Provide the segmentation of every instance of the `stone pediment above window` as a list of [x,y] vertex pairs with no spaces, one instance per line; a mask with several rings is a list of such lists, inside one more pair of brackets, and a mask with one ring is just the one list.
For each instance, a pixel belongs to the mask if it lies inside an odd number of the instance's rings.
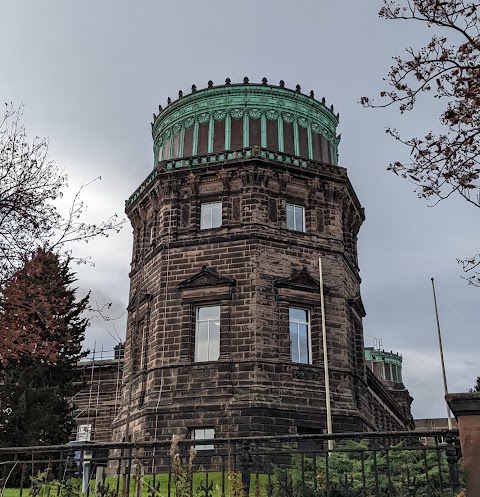
[[227,299],[231,299],[232,290],[235,285],[235,279],[220,275],[205,264],[198,273],[180,283],[178,288],[182,295],[183,300],[200,300],[211,299],[216,300]]
[[[274,284],[280,297],[283,297],[290,301],[295,301],[309,303],[309,301],[317,302],[319,297],[320,289],[319,281],[309,274],[306,268],[304,268],[299,272],[287,278],[276,280]],[[324,288],[326,294],[329,292]]]
[[276,288],[285,288],[309,292],[319,293],[319,281],[314,278],[310,275],[305,267],[299,272],[288,278],[281,279],[274,282]]
[[141,291],[137,303],[137,296],[138,292],[136,291],[135,291],[127,307],[128,312],[129,311],[135,311],[136,308],[142,309],[145,304],[152,300],[153,296],[152,294],[145,291]]

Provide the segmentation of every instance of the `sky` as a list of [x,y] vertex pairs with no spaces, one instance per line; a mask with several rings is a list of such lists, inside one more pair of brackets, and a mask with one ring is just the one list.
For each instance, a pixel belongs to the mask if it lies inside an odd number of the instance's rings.
[[[274,85],[283,78],[290,89],[299,83],[305,93],[313,89],[317,98],[324,97],[340,114],[340,164],[345,167],[367,215],[359,236],[359,261],[362,279],[362,297],[368,314],[364,321],[365,345],[372,346],[374,338],[382,338],[383,348],[403,354],[403,380],[413,397],[413,415],[417,418],[446,416],[430,277],[435,277],[449,391],[466,392],[480,374],[479,289],[467,285],[455,260],[479,252],[478,210],[455,198],[434,207],[416,197],[413,185],[385,170],[391,161],[408,159],[408,151],[384,132],[389,124],[409,137],[437,127],[438,103],[426,99],[413,113],[401,115],[394,109],[364,109],[358,103],[361,96],[375,97],[385,86],[384,80],[394,55],[401,54],[406,44],[416,46],[427,43],[431,35],[424,25],[382,20],[377,15],[382,1],[334,0],[245,0],[235,3],[228,0],[140,0],[84,0],[78,3],[61,0],[1,0],[0,59],[0,99],[23,106],[23,116],[29,135],[49,138],[51,158],[69,174],[68,200],[82,184],[102,176],[85,190],[86,219],[96,223],[115,212],[123,216],[124,202],[153,168],[151,129],[152,114],[170,97],[175,100],[179,90],[189,93],[192,83],[203,89],[209,80],[221,85],[227,77],[238,83],[247,75],[252,83],[265,77]],[[92,302],[100,307],[111,302],[110,321],[93,318],[85,343],[98,358],[124,337],[131,254],[131,229],[128,222],[120,234],[72,247],[76,255],[91,255],[96,266],[76,266],[79,295],[92,290]]]

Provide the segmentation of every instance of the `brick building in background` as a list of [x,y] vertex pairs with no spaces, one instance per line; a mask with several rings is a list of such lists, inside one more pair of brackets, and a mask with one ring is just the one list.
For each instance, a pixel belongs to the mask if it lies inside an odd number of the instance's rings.
[[299,85],[294,92],[281,85],[250,84],[246,77],[243,84],[210,85],[180,97],[158,113],[153,122],[154,169],[126,203],[126,212],[133,226],[134,240],[121,402],[113,425],[113,439],[143,441],[170,438],[173,432],[194,438],[320,432],[326,428],[325,393],[318,260],[321,256],[324,274],[325,307],[333,421],[333,431],[391,430],[412,428],[411,417],[388,388],[371,373],[365,364],[362,321],[365,313],[360,294],[360,280],[357,256],[357,235],[365,215],[345,170],[337,164],[339,138],[336,133],[339,117],[321,101],[302,93]]

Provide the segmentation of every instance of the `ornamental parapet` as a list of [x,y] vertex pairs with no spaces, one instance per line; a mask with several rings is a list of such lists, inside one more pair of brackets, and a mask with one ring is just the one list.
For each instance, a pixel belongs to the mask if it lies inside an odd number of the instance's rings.
[[248,160],[252,159],[261,160],[267,160],[271,163],[275,163],[307,169],[314,170],[319,173],[336,176],[343,179],[347,179],[347,170],[342,167],[306,159],[276,151],[273,151],[259,147],[251,147],[242,149],[202,155],[185,158],[181,158],[161,161],[135,191],[125,203],[126,207],[132,204],[161,172],[172,172],[176,170],[223,163],[236,162],[240,160]]

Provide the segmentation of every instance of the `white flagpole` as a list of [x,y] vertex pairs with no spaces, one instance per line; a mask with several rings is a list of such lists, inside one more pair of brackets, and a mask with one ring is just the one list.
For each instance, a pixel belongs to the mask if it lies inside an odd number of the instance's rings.
[[[434,281],[434,277],[431,277],[432,286],[436,318],[438,337],[439,346],[443,379],[445,395],[449,394],[448,393],[447,381],[444,360],[442,341],[438,311],[436,296]],[[451,412],[447,402],[447,405],[448,426],[451,431],[452,428],[452,423]]]
[[[330,395],[329,371],[328,362],[327,339],[326,333],[325,316],[324,294],[323,279],[323,275],[321,257],[318,258],[319,267],[320,294],[321,304],[321,316],[322,326],[323,348],[324,371],[325,381],[326,408],[327,420],[327,434],[330,435],[333,433],[332,428],[331,402]],[[333,440],[329,439],[328,442],[328,450],[333,451]]]

